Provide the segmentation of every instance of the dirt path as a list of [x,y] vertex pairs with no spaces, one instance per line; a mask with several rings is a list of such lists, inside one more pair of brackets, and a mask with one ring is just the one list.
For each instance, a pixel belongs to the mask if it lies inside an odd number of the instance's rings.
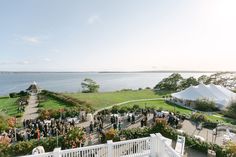
[[28,102],[28,105],[26,106],[24,114],[21,120],[22,122],[25,118],[25,120],[28,119],[36,119],[38,116],[37,110],[38,111],[37,95],[30,95]]

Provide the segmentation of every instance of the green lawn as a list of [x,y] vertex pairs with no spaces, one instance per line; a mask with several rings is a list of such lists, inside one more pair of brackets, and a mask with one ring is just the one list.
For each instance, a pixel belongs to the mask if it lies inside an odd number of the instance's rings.
[[50,97],[47,97],[47,100],[40,103],[39,107],[43,109],[51,109],[55,110],[63,108],[66,108],[64,107],[68,108],[68,106],[66,104],[56,100]]
[[3,97],[1,98],[0,96],[0,111],[2,111],[6,113],[6,114],[10,116],[14,116],[17,115],[18,111],[17,113],[17,104],[15,103],[18,98],[11,98]]
[[178,106],[177,106],[167,103],[163,100],[148,100],[150,101],[145,101],[137,102],[129,103],[122,105],[121,104],[121,108],[123,106],[132,107],[134,105],[138,105],[142,108],[148,107],[158,109],[160,109],[174,112],[175,109],[176,112],[180,112],[182,114],[187,114],[187,115],[191,114],[191,110]]
[[[190,115],[192,111],[188,109],[184,108],[180,106],[175,106],[171,104],[167,103],[163,100],[148,100],[150,101],[145,101],[130,103],[125,104],[120,106],[120,107],[124,106],[131,107],[134,105],[138,105],[142,108],[149,107],[153,108],[158,109],[162,108],[162,110],[166,110],[174,112],[174,107],[176,112],[178,111],[179,112],[182,114]],[[213,122],[226,123],[236,125],[236,120],[224,117],[222,116],[224,115],[218,114],[217,113],[213,115],[206,115],[208,119],[212,121]]]
[[140,99],[152,98],[156,98],[161,97],[160,95],[156,94],[151,90],[138,90],[134,91],[134,90],[132,91],[124,91],[110,92],[92,93],[77,93],[67,94],[65,95],[71,96],[80,100],[82,100],[86,101],[91,104],[96,109],[100,109],[114,104],[126,101]]

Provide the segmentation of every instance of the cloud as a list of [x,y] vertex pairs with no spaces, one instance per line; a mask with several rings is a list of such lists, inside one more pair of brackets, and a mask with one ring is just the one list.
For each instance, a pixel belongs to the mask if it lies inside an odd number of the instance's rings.
[[55,49],[51,49],[48,51],[55,53],[59,53],[61,51],[59,49],[53,48]]
[[20,61],[16,62],[16,64],[25,65],[27,65],[31,63],[30,61],[26,60],[24,61]]
[[8,61],[2,61],[1,63],[0,61],[0,65],[7,65],[12,63]]
[[49,58],[44,58],[43,60],[46,62],[50,62],[52,60]]
[[92,15],[94,16],[91,16],[88,18],[88,22],[89,24],[93,24],[101,21],[100,17],[97,15]]
[[26,60],[22,60],[24,61],[4,61],[0,62],[0,65],[11,65],[15,64],[20,65],[27,65],[32,63],[33,62]]
[[29,44],[39,44],[41,42],[39,38],[40,37],[32,36],[23,36],[21,39],[25,42]]

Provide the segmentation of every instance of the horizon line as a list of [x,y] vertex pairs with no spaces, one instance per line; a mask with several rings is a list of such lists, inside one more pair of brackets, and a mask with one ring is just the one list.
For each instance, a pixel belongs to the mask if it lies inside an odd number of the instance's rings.
[[218,73],[223,72],[236,73],[236,71],[225,71],[209,70],[177,70],[140,70],[124,71],[120,71],[116,70],[112,71],[111,70],[99,71],[13,71],[7,70],[9,71],[0,71],[0,73],[169,73],[173,72],[184,73]]

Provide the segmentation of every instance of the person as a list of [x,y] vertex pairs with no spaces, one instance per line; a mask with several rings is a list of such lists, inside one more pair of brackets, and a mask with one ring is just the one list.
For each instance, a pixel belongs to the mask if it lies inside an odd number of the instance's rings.
[[144,123],[144,119],[142,119],[141,122],[141,127],[143,127]]
[[93,137],[92,134],[89,134],[88,140],[88,144],[89,146],[93,144],[92,141]]
[[120,132],[121,129],[121,121],[119,121],[118,128]]
[[116,131],[117,127],[117,123],[114,123],[113,126],[113,127]]
[[93,123],[91,120],[90,124],[89,129],[90,127],[90,133],[94,132],[93,131],[93,126],[94,128]]
[[26,122],[24,118],[23,123],[23,127],[26,128]]
[[128,117],[127,121],[130,122],[131,120],[130,121],[131,118],[129,114]]
[[133,113],[132,115],[132,124],[136,123],[135,122],[135,117]]

